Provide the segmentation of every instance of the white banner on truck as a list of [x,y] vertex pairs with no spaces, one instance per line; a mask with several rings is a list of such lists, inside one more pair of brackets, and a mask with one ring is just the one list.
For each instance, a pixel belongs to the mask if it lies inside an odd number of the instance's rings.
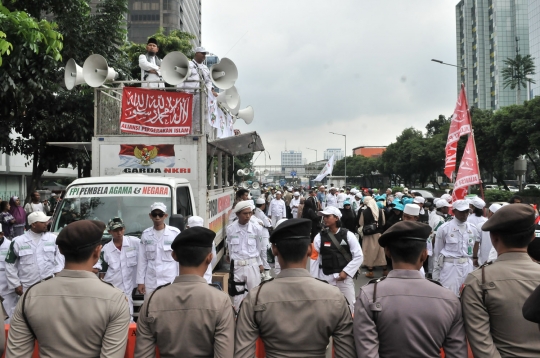
[[108,196],[137,196],[144,197],[148,196],[155,197],[171,197],[171,190],[169,186],[163,185],[137,184],[97,184],[95,185],[79,185],[70,187],[66,193],[65,198],[93,197]]

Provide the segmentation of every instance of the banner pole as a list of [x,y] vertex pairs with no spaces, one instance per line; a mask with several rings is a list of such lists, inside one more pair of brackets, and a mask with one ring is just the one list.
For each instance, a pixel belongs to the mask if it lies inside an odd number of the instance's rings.
[[478,154],[476,148],[476,146],[474,136],[474,131],[472,128],[472,124],[471,127],[471,132],[474,148],[476,156],[477,169],[480,183],[479,182],[480,188],[480,193],[483,201],[484,200],[485,202],[484,198],[483,181],[482,183],[481,175],[479,167],[479,163]]

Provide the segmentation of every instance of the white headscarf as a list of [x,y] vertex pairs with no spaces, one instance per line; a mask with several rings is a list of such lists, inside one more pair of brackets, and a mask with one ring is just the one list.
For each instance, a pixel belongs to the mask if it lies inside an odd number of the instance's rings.
[[366,196],[363,200],[364,203],[371,211],[375,220],[375,222],[378,222],[379,216],[379,209],[374,199],[370,196]]

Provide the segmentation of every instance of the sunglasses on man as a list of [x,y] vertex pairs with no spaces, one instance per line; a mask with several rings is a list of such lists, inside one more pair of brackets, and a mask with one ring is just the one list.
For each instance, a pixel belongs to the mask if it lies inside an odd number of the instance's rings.
[[151,214],[152,218],[153,216],[154,218],[159,216],[160,218],[164,216],[166,214],[162,212],[160,213],[156,212],[152,212]]

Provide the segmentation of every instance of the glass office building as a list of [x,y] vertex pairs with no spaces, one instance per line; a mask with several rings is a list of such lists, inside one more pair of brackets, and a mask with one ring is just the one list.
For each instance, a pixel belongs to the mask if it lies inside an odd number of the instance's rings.
[[540,96],[540,0],[529,0],[528,3],[529,37],[529,43],[530,53],[534,59],[534,62],[536,70],[536,74],[532,76],[532,77],[536,83],[530,85],[530,98],[534,98],[536,96]]
[[302,158],[302,152],[300,151],[294,151],[290,150],[292,151],[282,151],[281,154],[281,166],[284,167],[288,167],[301,166],[303,165]]
[[[459,94],[461,83],[465,83],[469,105],[484,109],[498,109],[502,107],[517,103],[517,91],[503,85],[502,69],[505,67],[504,60],[515,57],[518,53],[524,56],[529,54],[529,25],[528,0],[461,0],[456,6],[456,31],[457,65],[464,68],[458,69],[457,78],[457,89]],[[527,98],[527,89],[521,89],[521,102]]]
[[172,30],[180,30],[190,33],[196,37],[192,42],[194,46],[201,46],[201,0],[129,0],[128,5],[128,39],[136,43],[146,43],[147,39],[162,27],[167,35]]
[[334,154],[334,160],[336,161],[340,160],[344,158],[344,151],[339,148],[329,148],[324,151],[324,159],[326,160],[330,159]]

